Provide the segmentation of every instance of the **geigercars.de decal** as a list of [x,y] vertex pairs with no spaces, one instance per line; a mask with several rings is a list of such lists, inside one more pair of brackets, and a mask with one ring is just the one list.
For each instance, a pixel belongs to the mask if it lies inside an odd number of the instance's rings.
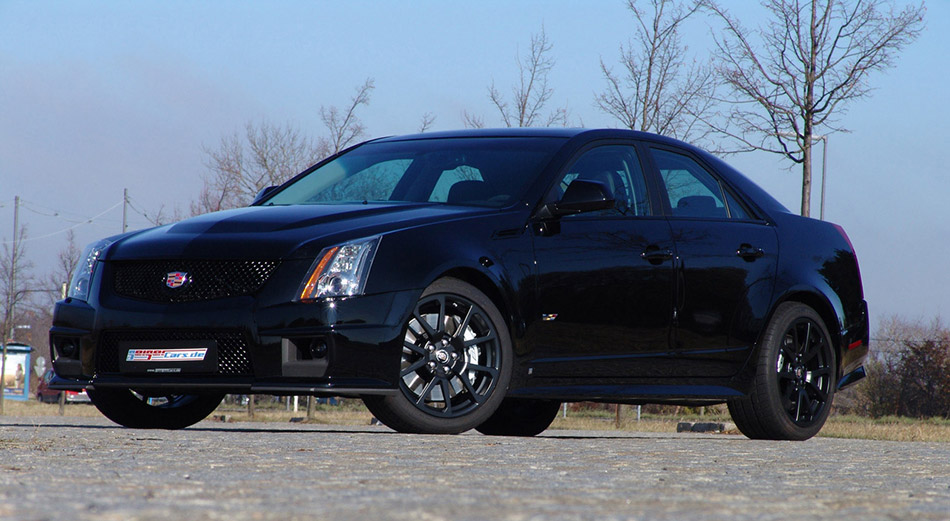
[[145,362],[176,361],[203,361],[207,353],[207,348],[195,348],[193,349],[129,349],[127,356],[126,361],[133,362]]

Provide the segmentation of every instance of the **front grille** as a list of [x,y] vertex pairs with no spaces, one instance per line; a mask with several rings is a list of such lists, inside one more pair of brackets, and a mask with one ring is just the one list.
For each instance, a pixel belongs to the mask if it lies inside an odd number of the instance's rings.
[[[205,260],[163,260],[159,261],[118,261],[114,263],[113,289],[116,293],[128,297],[157,302],[178,302],[201,301],[252,294],[261,288],[278,266],[279,261]],[[175,288],[169,287],[166,283],[169,275],[176,272],[187,274],[182,286]]]
[[119,373],[119,342],[154,342],[158,346],[161,342],[215,340],[217,347],[218,375],[245,376],[252,375],[251,365],[248,353],[248,343],[245,335],[241,331],[233,330],[205,331],[144,331],[122,332],[107,331],[102,333],[96,351],[96,368],[98,373]]

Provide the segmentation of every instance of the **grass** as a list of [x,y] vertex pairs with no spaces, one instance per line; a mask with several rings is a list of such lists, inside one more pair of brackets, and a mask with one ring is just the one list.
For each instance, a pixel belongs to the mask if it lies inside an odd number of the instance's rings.
[[[950,442],[950,419],[917,419],[901,417],[887,417],[875,419],[856,416],[832,415],[819,434],[820,437],[897,441]],[[559,414],[550,428],[558,430],[618,430],[628,432],[676,432],[677,422],[686,421],[731,422],[729,415],[720,409],[712,408],[708,414],[700,415],[689,408],[686,414],[671,415],[642,414],[640,421],[636,420],[635,407],[623,406],[619,430],[614,410],[590,409],[569,410],[566,418]],[[211,417],[223,421],[289,422],[292,418],[309,423],[336,425],[369,425],[372,416],[358,399],[346,399],[338,406],[316,405],[313,417],[307,420],[306,401],[301,398],[299,411],[287,410],[285,402],[276,402],[267,397],[259,397],[254,418],[249,417],[246,405],[222,404]],[[55,416],[59,414],[59,404],[44,404],[32,400],[25,402],[5,400],[5,412],[6,416]],[[66,404],[65,416],[76,417],[101,417],[99,411],[89,404]]]
[[[24,401],[18,401],[5,399],[4,404],[4,415],[9,416],[55,416],[59,414],[59,404],[54,404],[42,403],[34,400]],[[101,413],[93,406],[89,404],[77,403],[79,404],[66,404],[64,409],[66,416],[75,417],[90,417],[101,416]]]
[[917,419],[902,417],[886,417],[874,419],[856,416],[842,416],[832,416],[818,435],[825,437],[901,441],[950,442],[950,420],[940,418],[928,419]]
[[258,397],[254,417],[249,417],[247,405],[232,405],[224,404],[212,415],[219,418],[223,416],[230,421],[270,422],[271,421],[286,422],[294,419],[308,423],[335,425],[369,425],[372,416],[359,399],[341,399],[339,405],[315,404],[312,418],[307,418],[306,399],[302,397],[299,402],[298,411],[288,410],[286,403],[276,402],[267,397]]

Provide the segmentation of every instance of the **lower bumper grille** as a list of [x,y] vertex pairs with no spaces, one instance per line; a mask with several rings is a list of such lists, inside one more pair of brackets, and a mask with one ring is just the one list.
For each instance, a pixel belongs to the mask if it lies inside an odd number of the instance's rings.
[[232,376],[251,376],[252,372],[246,335],[238,330],[221,330],[217,331],[124,331],[120,332],[110,331],[101,334],[96,353],[96,368],[98,374],[119,372],[119,342],[157,342],[213,340],[217,346],[218,374]]

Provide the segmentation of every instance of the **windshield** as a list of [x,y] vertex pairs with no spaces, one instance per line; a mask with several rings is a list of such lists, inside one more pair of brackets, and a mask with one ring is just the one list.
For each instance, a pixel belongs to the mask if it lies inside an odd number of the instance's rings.
[[362,202],[424,202],[493,207],[507,206],[517,201],[564,141],[560,138],[450,138],[371,143],[361,146],[306,174],[267,199],[264,205],[327,204]]

